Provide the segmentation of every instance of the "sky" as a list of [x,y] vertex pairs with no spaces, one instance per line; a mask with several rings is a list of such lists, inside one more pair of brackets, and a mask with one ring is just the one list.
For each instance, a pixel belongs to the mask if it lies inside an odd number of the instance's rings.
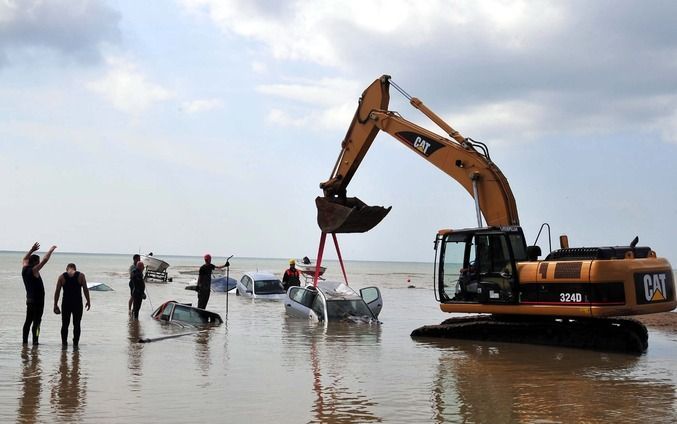
[[[0,0],[0,250],[27,250],[35,240],[64,252],[141,253],[289,258],[316,255],[319,239],[314,198],[322,193],[318,184],[329,177],[361,92],[382,73],[421,100],[463,135],[484,142],[511,185],[527,241],[533,244],[542,222],[551,224],[553,248],[560,234],[567,234],[571,246],[627,245],[634,237],[677,265],[677,166],[677,3],[666,1],[357,1],[151,0],[147,1],[51,0]],[[343,257],[357,260],[433,261],[433,240],[438,229],[475,227],[474,203],[460,185],[385,134],[380,133],[347,190],[372,205],[394,206],[383,222],[368,233],[339,235]],[[434,131],[435,127],[392,89],[390,109]],[[547,238],[538,241],[547,253]]]

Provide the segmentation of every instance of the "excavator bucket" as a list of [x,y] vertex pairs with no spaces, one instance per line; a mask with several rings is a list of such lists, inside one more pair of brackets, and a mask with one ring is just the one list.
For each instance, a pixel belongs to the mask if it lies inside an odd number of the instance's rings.
[[361,233],[369,231],[379,223],[388,213],[392,209],[379,206],[368,206],[363,202],[357,198],[346,198],[339,201],[338,199],[323,197],[316,197],[316,205],[318,210],[317,221],[322,232],[329,233]]

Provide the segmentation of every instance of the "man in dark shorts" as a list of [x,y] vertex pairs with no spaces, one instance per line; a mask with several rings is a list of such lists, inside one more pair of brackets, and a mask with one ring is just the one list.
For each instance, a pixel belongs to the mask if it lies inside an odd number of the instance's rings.
[[129,276],[130,280],[129,283],[130,293],[130,297],[128,303],[128,309],[131,315],[133,303],[133,298],[132,293],[133,289],[132,278],[132,274],[135,269],[137,264],[140,260],[140,255],[138,254],[134,254],[133,257],[133,264],[130,266],[129,271]]
[[143,272],[145,267],[142,261],[137,262],[135,270],[132,273],[131,281],[132,283],[132,293],[133,303],[132,316],[134,320],[138,320],[139,313],[142,302],[146,297],[145,290],[145,282]]
[[41,261],[39,256],[33,253],[39,250],[40,245],[36,242],[26,254],[23,259],[22,276],[26,292],[26,302],[27,308],[26,313],[26,317],[23,328],[23,344],[28,344],[28,335],[32,325],[32,339],[33,345],[38,345],[38,340],[40,333],[40,329],[41,321],[44,309],[44,296],[45,294],[43,282],[39,272],[42,268],[49,260],[56,246],[52,246]]
[[[81,332],[80,324],[83,313],[82,292],[84,292],[86,302],[85,309],[90,310],[90,298],[85,276],[84,274],[77,271],[75,264],[69,263],[66,268],[66,272],[59,276],[56,285],[54,297],[54,314],[62,314],[61,338],[63,347],[67,347],[68,332],[71,316],[73,317],[73,348],[77,350]],[[58,304],[59,295],[63,287],[63,296],[61,310]]]
[[205,310],[210,296],[212,273],[214,269],[222,269],[230,265],[227,261],[223,266],[216,266],[211,263],[212,258],[210,254],[206,254],[204,257],[205,264],[200,267],[197,285],[198,301],[198,308]]

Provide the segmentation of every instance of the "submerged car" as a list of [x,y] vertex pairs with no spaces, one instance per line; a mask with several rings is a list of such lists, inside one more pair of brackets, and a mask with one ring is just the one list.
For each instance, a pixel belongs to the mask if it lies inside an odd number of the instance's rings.
[[282,300],[287,296],[282,283],[278,277],[271,273],[263,272],[246,272],[238,282],[236,294],[240,296],[259,299]]
[[310,286],[304,287],[290,287],[284,303],[286,312],[289,316],[309,319],[321,322],[346,321],[378,323],[378,318],[383,304],[380,292],[377,287],[361,288],[359,294],[346,284],[338,282],[320,281],[317,287]]
[[220,325],[223,321],[219,314],[194,307],[190,304],[180,303],[172,300],[166,302],[161,305],[153,312],[152,317],[157,320],[182,324],[196,325],[209,324]]

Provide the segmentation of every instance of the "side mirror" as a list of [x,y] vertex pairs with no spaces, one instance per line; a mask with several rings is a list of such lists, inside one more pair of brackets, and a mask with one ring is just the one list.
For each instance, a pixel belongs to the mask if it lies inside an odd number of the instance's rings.
[[538,260],[538,257],[542,254],[541,249],[539,246],[535,245],[531,246],[528,246],[526,251],[527,255],[527,260],[530,261],[534,261]]

